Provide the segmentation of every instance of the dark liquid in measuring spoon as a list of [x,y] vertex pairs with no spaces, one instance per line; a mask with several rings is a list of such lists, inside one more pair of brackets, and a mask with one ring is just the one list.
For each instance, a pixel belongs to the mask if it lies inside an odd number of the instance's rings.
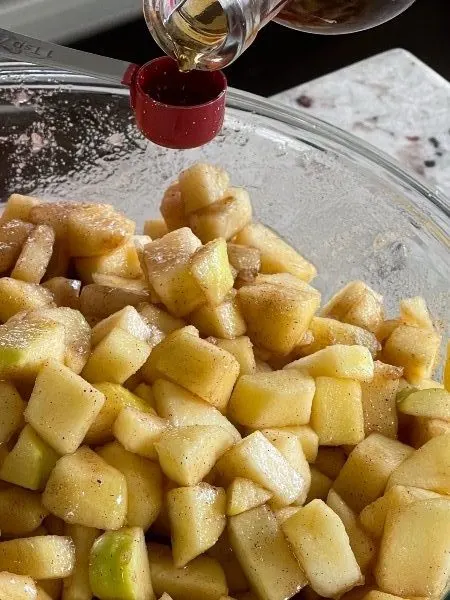
[[210,90],[201,89],[203,90],[193,88],[190,84],[181,84],[179,87],[172,85],[163,85],[159,86],[155,89],[148,91],[149,95],[154,99],[161,103],[176,106],[191,106],[203,104],[209,102],[217,95],[214,88]]
[[209,72],[194,70],[187,73],[180,72],[178,68],[177,64],[174,60],[170,68],[165,68],[158,73],[154,74],[151,79],[146,81],[143,86],[146,93],[152,98],[158,102],[172,106],[195,106],[205,104],[217,98],[224,90],[223,76],[218,72]]

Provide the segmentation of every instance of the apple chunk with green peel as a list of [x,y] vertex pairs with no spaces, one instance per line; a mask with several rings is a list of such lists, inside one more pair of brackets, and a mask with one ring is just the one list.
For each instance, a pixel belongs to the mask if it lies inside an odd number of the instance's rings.
[[0,469],[0,479],[31,490],[38,490],[43,489],[48,479],[50,474],[58,459],[58,454],[45,442],[40,438],[29,424],[21,432],[17,441],[10,453],[6,456]]
[[123,600],[153,600],[154,596],[150,574],[150,570],[143,530],[137,527],[106,532],[95,541],[90,554],[89,578],[92,591],[95,596],[101,600],[114,600],[119,598]]
[[49,290],[37,284],[21,281],[7,277],[0,278],[0,319],[3,323],[16,314],[22,311],[54,306],[53,295]]
[[12,321],[0,326],[0,378],[34,378],[42,365],[47,359],[53,359],[62,363],[64,359],[65,347],[65,331],[62,324],[51,321],[34,322],[25,320]]

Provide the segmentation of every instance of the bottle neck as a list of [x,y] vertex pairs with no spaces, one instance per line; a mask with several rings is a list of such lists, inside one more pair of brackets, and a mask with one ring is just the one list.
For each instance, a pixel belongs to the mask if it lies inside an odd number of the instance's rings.
[[164,52],[177,60],[182,70],[190,70],[194,68],[204,70],[214,70],[221,69],[232,63],[252,42],[259,30],[274,17],[285,4],[287,0],[144,0],[144,15],[152,36]]

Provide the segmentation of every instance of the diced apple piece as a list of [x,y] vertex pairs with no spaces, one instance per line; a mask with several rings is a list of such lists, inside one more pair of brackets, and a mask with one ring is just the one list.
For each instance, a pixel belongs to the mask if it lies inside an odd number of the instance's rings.
[[182,199],[178,181],[170,185],[165,192],[161,203],[160,210],[169,231],[172,231],[187,226],[187,221],[185,213],[184,201]]
[[51,226],[55,232],[57,239],[67,241],[68,223],[69,215],[80,208],[98,206],[90,204],[62,201],[60,202],[51,202],[39,203],[32,207],[28,216],[28,220],[36,225],[45,224]]
[[69,307],[73,309],[79,309],[79,297],[81,289],[81,281],[60,276],[56,276],[44,282],[42,285],[49,290],[53,295],[55,303],[59,307]]
[[315,353],[288,364],[284,369],[295,369],[309,373],[314,378],[322,376],[349,379],[353,379],[359,381],[369,381],[373,378],[374,370],[374,365],[372,357],[368,349],[364,346],[357,346],[336,345],[329,346]]
[[247,375],[255,373],[256,369],[255,356],[254,358],[253,346],[250,340],[247,336],[240,336],[233,339],[216,339],[215,344],[233,355],[239,363],[240,367],[240,375]]
[[284,272],[293,274],[300,279],[309,282],[316,274],[316,270],[314,266],[271,230],[263,225],[258,223],[251,223],[241,230],[234,240],[235,243],[252,247],[260,250],[261,266],[261,273],[280,273]]
[[201,306],[189,315],[189,321],[199,330],[202,335],[231,339],[238,337],[244,334],[246,330],[246,324],[243,318],[236,296],[235,290],[232,290],[222,303],[215,306],[211,306],[207,304]]
[[154,596],[150,574],[150,570],[143,531],[137,527],[131,527],[117,531],[104,533],[95,541],[90,553],[89,576],[90,585],[93,593],[100,600],[113,600],[119,598],[123,600],[154,600]]
[[17,390],[12,384],[6,381],[0,381],[0,445],[8,442],[12,435],[15,434],[23,422],[23,413],[25,409],[25,404]]
[[336,597],[364,582],[361,572],[350,545],[348,536],[340,518],[322,500],[313,500],[289,519],[283,522],[281,526],[314,591],[325,597]]
[[103,382],[94,385],[94,387],[105,396],[105,402],[97,417],[91,426],[86,436],[86,442],[89,444],[100,444],[113,439],[113,426],[116,419],[123,408],[130,407],[145,413],[154,414],[152,406],[145,401],[122,386],[113,383]]
[[127,525],[141,527],[145,532],[152,525],[161,509],[163,499],[162,494],[162,475],[159,465],[124,449],[118,442],[113,442],[98,449],[98,453],[105,461],[124,475],[129,492],[128,496]]
[[420,417],[425,417],[433,419],[441,419],[446,421],[450,421],[450,392],[443,389],[432,389],[420,390],[412,393],[403,398],[396,404],[399,411],[405,414]]
[[247,246],[233,243],[228,243],[227,246],[228,258],[231,266],[235,268],[237,272],[237,277],[244,279],[255,278],[260,269],[261,265],[260,251],[256,248],[252,248]]
[[44,323],[51,321],[62,324],[65,332],[65,349],[64,362],[70,369],[76,373],[80,373],[84,366],[88,358],[91,346],[91,330],[89,325],[83,315],[77,310],[66,307],[61,307],[57,308],[43,308],[21,314],[15,316],[14,319],[24,319],[29,322]]
[[162,377],[171,380],[221,410],[225,409],[239,373],[239,363],[230,353],[192,334],[190,330],[186,328],[174,332],[165,338],[158,346],[153,349],[149,359],[143,370],[143,378],[149,380],[148,372],[157,375],[154,379]]
[[222,488],[216,488],[206,483],[193,486],[176,488],[167,493],[168,512],[170,520],[173,558],[175,567],[183,567],[192,560],[210,548],[215,544],[225,528],[226,522],[225,512],[226,508],[226,494]]
[[161,467],[166,476],[180,485],[188,486],[197,484],[207,475],[217,461],[233,444],[234,440],[229,431],[218,426],[194,425],[187,427],[183,427],[165,431],[155,445]]
[[257,373],[240,377],[231,396],[227,411],[231,419],[240,424],[257,429],[265,427],[277,427],[301,425],[309,422],[315,389],[314,381],[311,377],[295,371],[276,371],[269,373]]
[[241,567],[231,546],[229,540],[226,528],[214,546],[209,549],[206,554],[212,558],[217,560],[222,567],[225,573],[226,579],[230,593],[242,592],[249,589],[249,585]]
[[153,389],[157,411],[160,416],[168,420],[173,427],[180,428],[198,425],[202,425],[212,427],[221,427],[231,434],[235,441],[240,441],[241,437],[239,433],[226,417],[210,404],[201,400],[189,392],[177,385],[166,380],[158,379],[154,384]]
[[147,343],[135,337],[135,336],[119,327],[115,327],[110,333],[103,338],[93,350],[82,372],[83,378],[92,383],[107,381],[120,384],[124,383],[128,378],[139,370],[145,362],[150,354],[150,349]]
[[295,471],[284,457],[265,437],[261,432],[256,431],[227,451],[217,464],[218,473],[228,481],[240,476],[250,480],[273,493],[273,500],[281,506],[289,505],[300,496],[306,486],[306,482],[300,474]]
[[0,597],[3,600],[38,600],[36,585],[32,578],[22,575],[18,575],[6,572],[0,572]]
[[433,438],[442,435],[450,434],[450,422],[438,419],[432,419],[417,417],[416,416],[409,425],[409,441],[413,447],[417,449],[421,447]]
[[390,476],[397,468],[404,461],[413,453],[413,449],[408,446],[374,432],[357,445],[348,458],[332,487],[350,507],[358,513],[365,507],[383,494]]
[[10,221],[14,219],[20,219],[27,222],[29,219],[31,209],[42,201],[36,197],[28,196],[14,193],[8,198],[1,216],[1,221],[2,223]]
[[308,582],[303,571],[296,561],[292,553],[275,516],[265,504],[258,507],[229,518],[228,525],[228,531],[232,547],[251,585],[260,600],[284,600],[293,596],[301,590]]
[[340,379],[333,377],[317,377],[315,395],[312,403],[311,418],[311,426],[319,436],[319,444],[333,446],[357,444],[364,439],[364,418],[361,397],[361,386],[359,382],[349,379]]
[[381,497],[364,508],[361,512],[359,518],[362,525],[374,538],[382,538],[384,527],[387,516],[393,514],[393,512],[399,510],[408,505],[421,500],[441,497],[440,495],[430,491],[414,487],[408,487],[397,485],[391,488]]
[[177,317],[181,317],[191,312],[203,303],[205,298],[202,290],[190,269],[190,260],[195,251],[201,247],[201,242],[190,229],[185,227],[169,233],[165,236],[146,245],[144,251],[144,259],[148,280],[169,311]]
[[118,327],[126,331],[138,339],[144,341],[148,341],[152,334],[151,329],[136,309],[132,306],[127,306],[98,323],[92,330],[92,345],[95,346],[103,339],[114,329]]
[[14,447],[4,460],[0,468],[0,479],[31,490],[39,490],[44,487],[57,460],[58,456],[55,451],[42,440],[28,424],[21,432]]
[[285,286],[278,286],[268,283],[243,286],[238,291],[238,297],[243,315],[247,326],[248,334],[254,343],[270,351],[284,355],[291,352],[308,328],[310,322],[320,303],[320,293],[312,287],[305,285],[303,290]]
[[155,444],[160,438],[162,434],[168,427],[168,422],[156,415],[146,413],[138,410],[132,407],[125,407],[120,412],[113,426],[113,432],[116,438],[128,451],[150,459],[157,459],[157,453],[155,448]]
[[7,277],[0,278],[0,321],[5,322],[10,318],[20,312],[54,305],[52,293],[47,289],[36,284],[17,280]]
[[[132,239],[131,239],[111,252],[96,256],[75,259],[75,267],[77,272],[84,283],[93,283],[92,275],[95,273],[116,276],[128,279],[136,279],[142,277],[142,270],[136,249]],[[152,241],[149,237],[148,242]]]
[[301,506],[290,506],[279,509],[274,513],[277,520],[280,525],[286,520],[295,514],[300,510]]
[[321,446],[318,450],[317,457],[313,465],[328,477],[334,480],[338,475],[347,460],[347,456],[342,448]]
[[59,459],[47,483],[42,499],[44,506],[51,512],[62,519],[67,523],[83,525],[100,529],[118,529],[123,526],[127,512],[127,488],[125,476],[110,465],[94,452],[86,447],[81,447],[73,454],[67,455]]
[[373,333],[377,332],[384,318],[383,311],[382,296],[377,293],[362,281],[352,281],[334,295],[322,309],[321,314],[322,316],[336,319],[340,321],[361,327]]
[[19,256],[23,246],[34,227],[30,224],[18,219],[9,220],[8,222],[4,222],[2,217],[0,224],[0,273],[5,273],[13,267]]
[[252,213],[252,209],[249,194],[243,188],[229,187],[222,199],[190,215],[188,220],[189,224],[193,231],[200,239],[204,243],[219,238],[230,239],[251,221]]
[[397,435],[398,423],[396,401],[396,396],[399,386],[399,381],[403,371],[397,367],[385,364],[379,361],[374,361],[374,378],[370,381],[361,383],[362,401],[364,416],[364,430],[366,436],[373,432],[377,432],[387,437],[396,439]]
[[135,223],[116,211],[110,205],[92,205],[88,206],[76,205],[76,209],[71,211],[68,217],[67,224],[68,241],[71,255],[75,257],[89,257],[106,254],[122,245],[135,233]]
[[362,573],[366,573],[374,560],[376,552],[376,545],[372,539],[360,525],[357,514],[349,507],[335,491],[330,489],[327,499],[327,505],[338,515],[342,522],[349,538],[350,545]]
[[450,563],[448,558],[450,551],[450,502],[446,499],[430,499],[416,502],[405,507],[388,518],[386,522],[375,572],[377,583],[383,591],[405,597],[442,597],[445,592],[450,573]]
[[252,509],[265,503],[272,498],[272,493],[248,479],[240,477],[233,479],[227,490],[227,516],[233,516]]
[[278,429],[272,429],[270,430],[262,430],[262,432],[275,448],[282,454],[289,464],[302,478],[304,482],[304,486],[299,495],[295,500],[293,504],[301,505],[305,502],[311,481],[310,469],[305,457],[303,451],[299,438],[294,434]]
[[196,163],[187,169],[181,172],[179,176],[179,188],[184,205],[185,214],[189,214],[216,202],[223,197],[229,185],[229,178],[228,174],[224,169],[205,163]]
[[146,405],[152,408],[156,411],[155,399],[153,393],[152,386],[141,381],[133,390],[133,394],[145,401]]
[[37,225],[30,233],[23,246],[20,254],[11,273],[11,277],[20,280],[32,283],[40,283],[47,269],[52,255],[55,236],[53,229],[47,225]]
[[366,346],[374,357],[381,348],[380,344],[374,334],[360,327],[346,323],[341,322],[335,319],[315,316],[311,321],[309,325],[313,340],[308,344],[304,344],[299,348],[298,352],[300,356],[305,356],[311,354],[328,346],[337,344]]
[[90,323],[96,323],[117,312],[127,306],[136,306],[141,303],[147,301],[149,297],[148,291],[139,291],[114,287],[95,284],[91,284],[83,287],[80,296],[80,310]]
[[434,330],[421,328],[403,324],[396,327],[384,344],[382,355],[385,362],[404,368],[404,376],[410,383],[414,384],[418,383],[422,380],[431,378],[432,376],[440,346],[440,337]]
[[116,288],[133,292],[145,294],[153,301],[152,295],[152,290],[144,276],[134,279],[94,272],[92,275],[92,279],[95,284]]
[[72,541],[69,537],[49,535],[47,536],[37,536],[29,538],[21,538],[0,542],[0,571],[7,571],[21,575],[26,575],[36,579],[55,579],[69,576],[73,571],[75,564],[75,549]]
[[68,368],[55,361],[50,361],[43,366],[38,375],[34,388],[25,412],[25,419],[52,448],[60,454],[72,453],[80,446],[87,432],[99,413],[105,401],[104,395],[90,385],[83,379]]
[[308,494],[306,500],[305,505],[315,499],[320,499],[326,501],[329,492],[333,484],[333,480],[326,475],[321,472],[312,464],[310,467],[311,482]]
[[100,530],[75,524],[71,525],[65,524],[65,534],[72,539],[75,547],[75,557],[76,555],[75,566],[72,575],[64,580],[64,587],[62,595],[62,600],[91,600],[93,596],[89,580],[89,558],[90,552],[96,538],[100,535]]
[[48,512],[43,506],[39,494],[19,487],[11,486],[12,487],[0,490],[0,528],[2,535],[11,536],[21,536],[30,534],[41,525]]
[[168,227],[166,223],[163,219],[149,219],[144,222],[144,234],[150,237],[152,240],[159,239],[168,233],[169,231]]
[[[298,426],[293,426],[278,428],[277,429],[291,433],[297,436],[302,446],[305,457],[309,463],[313,463],[317,457],[318,447],[318,437],[316,433],[309,425],[300,425]],[[268,431],[271,431],[269,427]]]
[[450,494],[450,434],[445,434],[432,439],[412,454],[393,471],[387,484],[387,490],[396,485],[412,486],[437,492],[443,494]]
[[152,583],[157,597],[165,592],[175,600],[216,600],[221,596],[228,593],[224,572],[217,561],[207,556],[200,556],[194,559],[183,568],[176,568],[173,562],[170,548],[159,544],[149,543],[148,550]]
[[202,291],[208,304],[215,306],[221,303],[233,286],[234,281],[228,260],[226,241],[222,238],[218,238],[201,247],[195,252],[191,258],[190,270],[192,274]]
[[433,324],[424,298],[418,296],[401,300],[400,305],[400,318],[403,323],[425,329],[433,329]]
[[172,332],[185,326],[185,322],[181,319],[174,317],[159,307],[146,303],[142,303],[136,307],[139,313],[151,327],[155,328],[166,334],[172,333]]

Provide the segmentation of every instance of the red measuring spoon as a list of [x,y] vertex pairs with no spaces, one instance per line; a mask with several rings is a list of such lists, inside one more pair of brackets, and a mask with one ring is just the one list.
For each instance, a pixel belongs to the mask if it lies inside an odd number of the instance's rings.
[[139,128],[145,137],[157,144],[168,148],[185,149],[201,146],[213,139],[222,128],[225,108],[226,78],[222,72],[193,71],[186,73],[180,72],[175,61],[166,56],[151,61],[140,67],[133,66],[128,69],[123,80],[124,84],[129,86],[131,103]]
[[186,73],[179,72],[176,61],[166,56],[155,59],[141,66],[80,51],[38,40],[0,28],[0,56],[8,59],[21,60],[38,65],[54,67],[89,76],[108,82],[127,86],[130,90],[130,101],[138,127],[145,137],[154,143],[168,148],[185,149],[201,146],[212,140],[220,130],[223,124],[227,83],[224,74],[219,71],[193,71]]

